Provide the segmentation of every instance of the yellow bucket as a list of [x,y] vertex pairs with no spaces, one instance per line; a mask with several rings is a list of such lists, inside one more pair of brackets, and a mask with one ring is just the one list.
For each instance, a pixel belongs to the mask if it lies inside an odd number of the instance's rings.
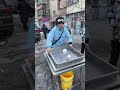
[[70,72],[67,72],[60,75],[61,79],[61,86],[63,90],[67,90],[68,88],[72,87],[73,83],[74,74],[71,70]]

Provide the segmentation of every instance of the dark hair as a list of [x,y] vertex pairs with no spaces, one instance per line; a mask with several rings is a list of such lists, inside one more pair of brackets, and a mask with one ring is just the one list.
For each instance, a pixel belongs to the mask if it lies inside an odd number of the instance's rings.
[[45,26],[45,24],[42,25]]

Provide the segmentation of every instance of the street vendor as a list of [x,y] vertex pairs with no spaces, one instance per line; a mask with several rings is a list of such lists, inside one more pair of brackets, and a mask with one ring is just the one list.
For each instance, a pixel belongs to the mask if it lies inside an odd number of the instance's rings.
[[63,45],[66,38],[67,38],[69,47],[73,48],[72,47],[72,37],[69,32],[67,28],[65,28],[64,23],[64,18],[62,17],[58,17],[56,20],[56,24],[53,28],[49,33],[47,39],[46,48],[47,46],[47,51],[50,52],[52,48],[58,47]]

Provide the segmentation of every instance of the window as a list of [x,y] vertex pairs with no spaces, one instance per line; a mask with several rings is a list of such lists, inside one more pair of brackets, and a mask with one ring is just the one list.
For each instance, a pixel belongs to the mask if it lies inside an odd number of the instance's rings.
[[80,1],[78,0],[67,0],[67,5],[77,4],[76,3]]
[[43,14],[45,15],[46,14],[46,10],[43,10]]
[[54,10],[53,13],[54,16],[56,14]]
[[67,0],[67,4],[69,5],[72,4],[72,0]]
[[43,13],[41,9],[39,12],[38,10],[38,16],[41,16]]
[[74,4],[78,2],[80,1],[78,0],[73,0],[72,3],[73,4]]

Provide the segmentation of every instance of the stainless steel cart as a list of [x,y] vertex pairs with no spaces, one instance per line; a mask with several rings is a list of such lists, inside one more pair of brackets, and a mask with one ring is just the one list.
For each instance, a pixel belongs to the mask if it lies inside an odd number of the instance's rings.
[[[45,52],[44,54],[46,58],[48,64],[50,68],[52,76],[52,79],[55,79],[57,76],[57,79],[59,75],[66,72],[73,70],[75,70],[79,68],[80,68],[80,74],[82,70],[82,67],[86,66],[85,65],[85,59],[84,55],[80,53],[80,52],[73,48],[69,48],[68,46],[63,46],[56,48],[52,49],[52,52],[49,53]],[[64,50],[62,49],[67,49],[69,54],[73,55],[72,56],[70,60],[68,60],[67,61],[66,56],[64,56],[62,52]],[[58,84],[55,85],[60,85],[56,82],[59,82],[59,80],[54,82]],[[59,90],[59,88],[57,89]]]
[[119,76],[120,71],[115,67],[110,64],[92,52],[87,50],[86,51],[86,58],[85,56],[86,62],[86,83],[85,81],[86,87],[85,85],[86,90],[105,90],[109,89],[113,87],[115,87],[119,85],[120,87],[120,74]]

